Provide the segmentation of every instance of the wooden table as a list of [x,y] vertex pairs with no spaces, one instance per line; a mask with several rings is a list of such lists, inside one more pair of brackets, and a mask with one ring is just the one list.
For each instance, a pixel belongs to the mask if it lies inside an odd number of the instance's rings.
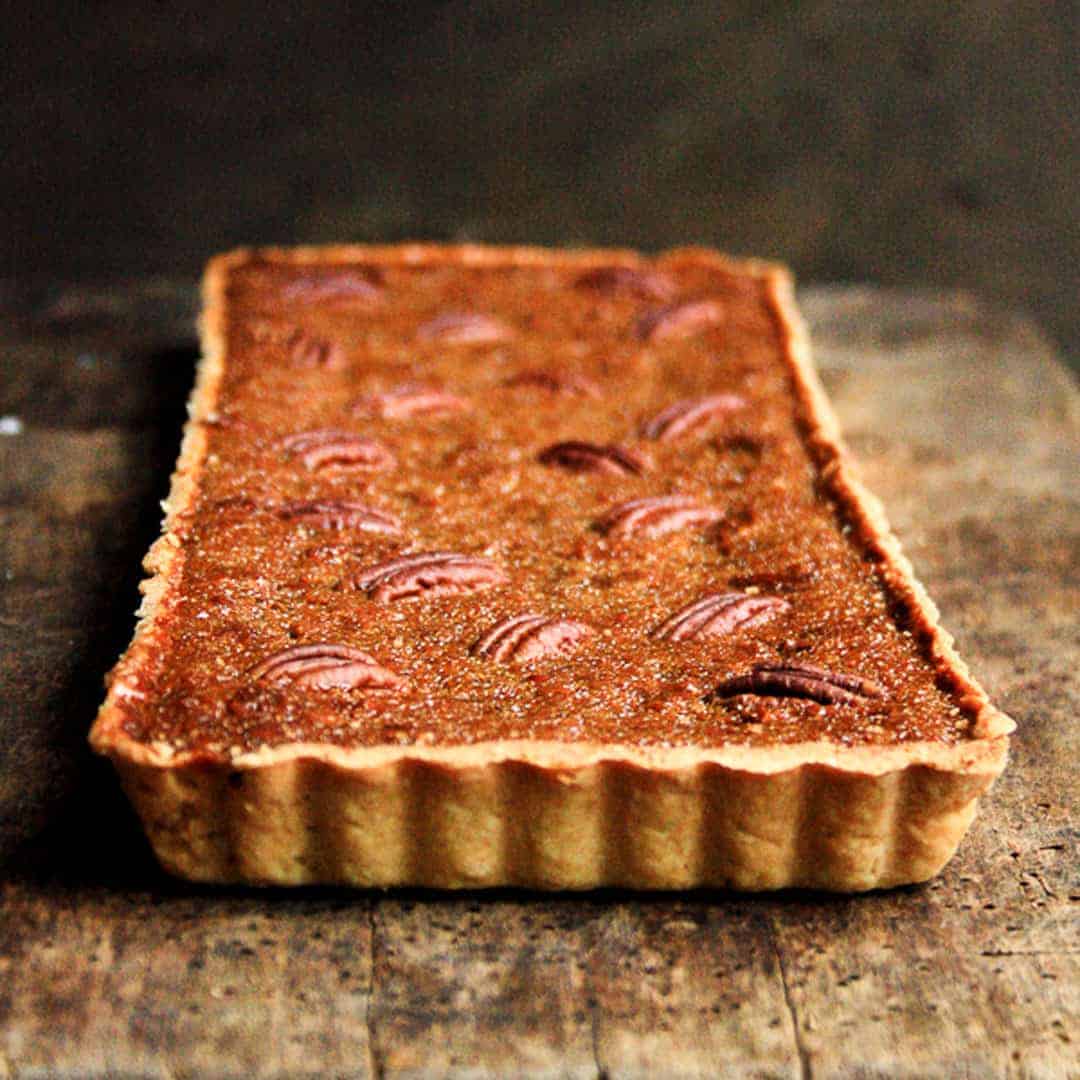
[[192,373],[195,290],[188,282],[148,281],[117,288],[0,289],[0,635],[0,1075],[189,1075],[886,1076],[1080,1076],[1076,785],[1080,585],[1077,391],[1031,324],[961,296],[813,288],[802,295],[827,383],[869,484],[884,498],[896,528],[976,673],[1019,724],[1010,768],[987,800],[957,859],[930,885],[866,897],[594,894],[585,895],[302,892],[198,889],[166,879],[155,867],[109,772],[83,746],[107,668],[129,639],[140,557],[155,533]]

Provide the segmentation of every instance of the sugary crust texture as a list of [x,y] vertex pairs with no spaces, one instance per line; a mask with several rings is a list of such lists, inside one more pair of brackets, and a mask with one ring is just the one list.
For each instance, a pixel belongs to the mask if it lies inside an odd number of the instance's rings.
[[158,651],[156,622],[172,604],[184,557],[175,526],[195,500],[206,447],[205,425],[195,422],[214,412],[224,363],[225,284],[231,270],[253,257],[310,265],[359,260],[387,263],[569,267],[637,265],[642,257],[631,251],[558,252],[533,248],[402,246],[240,250],[213,259],[204,278],[203,354],[161,537],[148,552],[136,637],[110,677],[110,691],[90,735],[93,747],[113,760],[163,867],[195,881],[277,884],[419,885],[454,888],[512,885],[546,889],[727,887],[752,891],[800,886],[850,892],[922,881],[934,875],[954,853],[975,812],[976,802],[1004,767],[1012,721],[993,707],[964,665],[888,526],[881,504],[859,484],[815,370],[787,271],[761,262],[733,263],[712,252],[685,248],[662,255],[660,265],[699,259],[762,278],[771,292],[806,421],[806,439],[820,471],[880,568],[946,686],[972,718],[971,737],[953,745],[930,743],[846,748],[821,742],[775,747],[665,748],[516,741],[464,746],[347,748],[314,744],[285,745],[223,760],[130,739],[115,703],[138,684],[137,673]]

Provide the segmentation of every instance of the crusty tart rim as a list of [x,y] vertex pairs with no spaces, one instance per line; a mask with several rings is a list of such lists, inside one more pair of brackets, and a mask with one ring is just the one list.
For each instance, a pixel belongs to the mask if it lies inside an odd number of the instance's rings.
[[[685,776],[699,768],[761,778],[763,784],[805,770],[841,777],[886,779],[906,770],[931,770],[940,780],[948,773],[963,787],[974,811],[974,796],[987,788],[1004,767],[1013,721],[995,707],[954,650],[952,639],[889,526],[881,503],[861,484],[812,361],[807,333],[795,305],[792,279],[785,267],[764,261],[732,259],[703,248],[676,248],[653,258],[625,249],[558,250],[527,246],[439,245],[417,243],[391,246],[353,245],[238,249],[211,259],[203,279],[202,354],[178,461],[164,509],[163,533],[143,561],[149,576],[140,584],[143,600],[133,641],[109,678],[109,692],[90,733],[92,747],[114,760],[145,821],[147,810],[131,789],[156,771],[186,769],[196,778],[211,772],[291,772],[307,763],[325,765],[331,775],[371,778],[412,763],[438,767],[442,776],[473,775],[483,767],[520,763],[566,778],[607,766],[656,771],[657,776]],[[205,418],[215,411],[225,360],[226,282],[231,269],[253,260],[309,265],[368,261],[383,265],[530,266],[583,269],[614,265],[661,267],[701,261],[763,281],[773,302],[804,423],[804,440],[833,498],[858,532],[858,543],[875,554],[884,582],[908,615],[913,632],[937,670],[938,679],[972,720],[969,736],[954,743],[927,741],[849,747],[823,741],[771,746],[661,746],[528,740],[492,740],[470,745],[344,747],[305,741],[237,753],[192,749],[178,752],[167,743],[134,739],[122,729],[123,711],[117,706],[142,666],[154,663],[156,619],[173,600],[172,587],[182,580],[183,548],[175,529],[196,501],[207,444]],[[948,858],[966,828],[966,821],[949,843]]]

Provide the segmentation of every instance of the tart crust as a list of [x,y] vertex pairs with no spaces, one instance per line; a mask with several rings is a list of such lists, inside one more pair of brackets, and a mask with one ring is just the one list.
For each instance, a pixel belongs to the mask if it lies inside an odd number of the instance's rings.
[[521,740],[490,741],[472,745],[346,747],[301,741],[229,756],[134,739],[124,730],[118,701],[137,691],[139,671],[164,647],[158,624],[177,597],[185,552],[177,528],[197,498],[208,441],[203,420],[215,412],[225,361],[225,292],[229,271],[252,258],[315,266],[353,260],[416,265],[569,267],[576,270],[642,263],[633,251],[557,252],[534,248],[404,246],[240,250],[213,259],[203,280],[202,356],[161,536],[145,559],[144,597],[133,642],[110,677],[109,694],[90,733],[92,746],[112,759],[163,867],[185,878],[213,882],[467,888],[511,885],[546,889],[727,887],[754,891],[799,886],[852,892],[922,881],[934,875],[953,854],[975,813],[976,802],[1004,767],[1012,721],[993,707],[960,658],[885,519],[881,504],[859,483],[813,365],[788,273],[781,267],[757,262],[731,262],[711,252],[679,250],[667,258],[697,257],[762,280],[774,301],[795,389],[808,420],[804,436],[820,475],[869,550],[943,685],[972,720],[968,736],[956,743],[928,742],[849,746],[817,741],[775,746],[662,747]]

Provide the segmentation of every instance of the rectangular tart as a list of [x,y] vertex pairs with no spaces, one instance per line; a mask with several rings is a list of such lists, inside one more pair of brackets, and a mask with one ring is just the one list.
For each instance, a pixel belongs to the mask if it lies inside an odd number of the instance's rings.
[[694,249],[647,257],[630,252],[411,246],[238,251],[213,259],[204,278],[203,354],[161,538],[151,547],[135,639],[114,670],[90,742],[113,761],[164,868],[196,881],[576,889],[597,887],[863,890],[926,880],[950,858],[1005,758],[1011,721],[993,707],[958,657],[874,499],[857,481],[815,372],[784,269]]

